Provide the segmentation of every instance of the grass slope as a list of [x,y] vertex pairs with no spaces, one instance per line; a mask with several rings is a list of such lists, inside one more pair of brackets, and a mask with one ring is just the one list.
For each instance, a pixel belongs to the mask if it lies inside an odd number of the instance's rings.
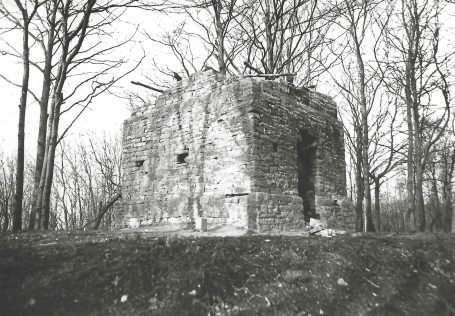
[[0,315],[319,315],[455,315],[455,235],[415,235],[399,236],[369,235],[361,237],[342,236],[333,238],[278,236],[208,237],[158,237],[144,233],[29,233],[0,235]]

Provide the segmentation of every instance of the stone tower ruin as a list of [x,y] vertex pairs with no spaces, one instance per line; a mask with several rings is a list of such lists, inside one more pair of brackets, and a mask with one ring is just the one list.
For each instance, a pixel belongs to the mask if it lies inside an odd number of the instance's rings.
[[338,119],[336,105],[330,97],[304,88],[297,88],[292,85],[258,78],[226,77],[212,70],[195,74],[181,81],[158,97],[155,103],[143,107],[124,122],[123,149],[123,168],[122,201],[118,209],[120,213],[118,225],[124,225],[129,217],[138,217],[149,223],[172,221],[192,223],[198,217],[206,218],[210,227],[216,225],[235,225],[257,232],[276,230],[297,230],[303,228],[310,217],[319,218],[331,228],[353,229],[354,225],[353,205],[346,198],[345,157],[342,125]]

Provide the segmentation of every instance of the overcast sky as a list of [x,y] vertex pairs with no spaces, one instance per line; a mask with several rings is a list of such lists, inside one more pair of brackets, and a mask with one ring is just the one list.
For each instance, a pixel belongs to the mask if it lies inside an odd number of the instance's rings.
[[[112,95],[106,94],[97,98],[91,106],[71,129],[68,137],[69,141],[81,136],[92,133],[105,133],[115,134],[119,133],[123,121],[130,116],[127,102]],[[18,109],[20,94],[20,89],[11,85],[0,78],[0,142],[1,152],[11,154],[15,153],[17,142],[17,131]],[[137,10],[129,10],[123,17],[123,22],[118,27],[119,34],[129,32],[136,24],[142,30],[146,30],[153,34],[163,34],[166,30],[171,31],[181,20],[175,16],[170,17]],[[130,90],[136,91],[146,95],[148,90],[130,85],[130,80],[136,80],[146,82],[145,73],[153,78],[156,74],[151,72],[150,64],[153,58],[158,59],[160,63],[169,63],[170,54],[159,45],[146,39],[139,33],[136,39],[144,48],[148,55],[139,69],[119,82],[115,91],[120,92]],[[38,105],[29,97],[26,120],[26,158],[34,159],[36,148],[36,140],[38,124]],[[21,61],[2,54],[0,54],[0,73],[15,82],[20,83],[22,74],[22,66]],[[141,55],[140,45],[136,45],[133,51],[121,50],[116,53],[120,56],[128,55],[133,63]],[[31,77],[31,87],[39,97],[41,77]],[[14,37],[8,38],[9,43],[20,48],[21,42],[21,32]],[[452,13],[446,13],[449,19],[442,20],[441,24],[450,24],[453,30],[454,19]],[[62,117],[61,132],[67,124],[69,117]],[[322,92],[328,91],[327,87],[318,86],[318,90]],[[6,47],[4,42],[0,41],[0,52]],[[334,97],[335,90],[331,89],[330,95]]]
[[[88,109],[72,128],[68,137],[69,138],[90,133],[117,133],[120,129],[123,121],[129,117],[129,111],[126,102],[111,95],[107,94],[99,97],[95,100],[90,109]],[[20,89],[13,87],[4,81],[0,81],[1,101],[0,128],[0,145],[3,152],[10,153],[15,151],[17,144],[17,132],[18,106],[20,94]],[[26,156],[31,158],[35,155],[39,113],[39,108],[38,104],[30,99],[29,105],[27,109],[26,120]],[[15,68],[13,64],[7,64],[8,70],[13,72]],[[66,125],[64,120],[62,126]]]
[[[69,142],[76,138],[87,134],[100,133],[118,134],[122,126],[123,121],[130,116],[128,102],[110,94],[105,94],[96,98],[92,104],[71,129],[67,138]],[[0,77],[0,94],[1,98],[0,105],[0,152],[8,154],[14,154],[17,147],[18,106],[20,97],[20,88],[12,86]],[[130,67],[139,59],[142,53],[141,44],[147,53],[147,57],[136,71],[118,82],[114,91],[120,93],[131,90],[145,94],[149,93],[146,89],[130,85],[130,80],[146,81],[144,74],[150,74],[150,61],[159,55],[162,61],[168,58],[162,47],[145,39],[139,32],[136,37],[136,42],[133,51],[129,51],[132,45],[116,52],[119,58],[126,56],[131,60]],[[159,17],[153,13],[136,10],[130,10],[122,18],[121,24],[117,27],[119,34],[133,32],[134,27],[139,25],[140,29],[147,29],[159,34],[172,28],[177,21]],[[26,116],[26,158],[34,159],[35,154],[39,115],[39,106],[29,95]],[[22,65],[20,60],[0,54],[0,73],[13,82],[20,83],[22,76]],[[41,92],[41,79],[40,75],[32,73],[30,84],[32,89],[38,97]],[[21,48],[21,33],[16,33],[16,36],[5,38],[9,44]],[[63,116],[60,131],[68,124],[70,116]],[[4,41],[0,41],[0,52],[8,47]]]

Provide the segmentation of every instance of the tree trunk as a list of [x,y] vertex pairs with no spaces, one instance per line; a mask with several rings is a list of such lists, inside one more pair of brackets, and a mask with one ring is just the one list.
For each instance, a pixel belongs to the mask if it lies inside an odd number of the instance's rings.
[[8,230],[9,224],[8,207],[9,209],[9,198],[7,197],[5,197],[5,200],[4,217],[5,218],[3,227],[2,228],[2,232],[6,232]]
[[44,193],[43,195],[45,185],[48,166],[49,144],[50,144],[53,125],[55,105],[54,104],[55,100],[53,100],[51,105],[51,109],[50,114],[48,120],[47,133],[46,137],[45,150],[43,162],[43,165],[41,169],[40,181],[39,186],[37,202],[36,207],[36,212],[35,229],[39,229],[43,227],[41,227],[41,220],[43,212],[43,203]]
[[44,107],[43,99],[42,97],[40,105],[40,113],[38,134],[37,145],[37,149],[36,162],[34,174],[34,183],[32,197],[31,213],[30,214],[29,229],[35,229],[35,224],[37,213],[38,197],[40,193],[39,186],[44,162],[45,154],[45,148],[47,128],[47,103]]
[[421,144],[419,132],[416,127],[415,140],[415,185],[415,208],[417,215],[418,230],[421,232],[424,232],[426,228],[426,220],[424,204],[423,193],[423,172],[424,172],[422,163],[421,150]]
[[57,146],[58,131],[60,115],[60,107],[63,101],[63,94],[58,90],[56,96],[54,93],[54,98],[56,98],[54,115],[52,123],[52,132],[50,136],[50,141],[48,147],[47,164],[44,186],[42,204],[41,229],[48,229],[49,219],[49,214],[51,205],[50,200],[52,186],[56,146]]
[[104,207],[101,206],[101,201],[99,207],[99,208],[93,227],[93,229],[98,229],[102,219],[105,214],[113,205],[117,200],[121,198],[121,193],[118,193],[108,201]]
[[[356,231],[362,231],[363,223],[363,209],[362,204],[364,196],[364,191],[361,167],[362,166],[361,145],[359,142],[356,151],[356,172],[355,176],[356,186],[356,203],[355,207],[356,215]],[[356,139],[360,139],[360,135],[358,134]]]
[[452,149],[452,153],[450,157],[450,162],[449,160],[450,165],[447,171],[447,175],[444,178],[444,187],[443,189],[445,193],[444,207],[443,222],[443,226],[444,232],[452,232],[453,228],[452,226],[453,222],[453,204],[452,197],[453,187],[452,180],[455,167],[455,149]]
[[418,109],[416,104],[414,104],[413,109],[414,128],[415,132],[414,137],[415,177],[415,209],[417,217],[417,227],[420,232],[424,232],[426,227],[426,219],[424,206],[423,191],[423,169],[422,160],[420,132],[419,120]]
[[45,64],[43,74],[43,79],[42,92],[40,102],[40,113],[38,134],[37,143],[37,147],[36,162],[34,176],[34,183],[32,197],[32,202],[29,225],[29,229],[33,229],[38,225],[35,225],[39,195],[43,193],[40,190],[40,182],[45,156],[48,112],[48,106],[50,93],[53,50],[54,44],[55,24],[57,8],[57,2],[54,0],[53,3],[52,12],[48,37],[48,40],[45,53]]
[[22,59],[23,63],[23,73],[19,111],[18,134],[18,139],[16,167],[16,178],[13,211],[13,225],[12,230],[17,231],[22,229],[22,212],[24,177],[24,155],[25,133],[25,118],[26,112],[29,77],[29,58],[28,17],[24,16],[23,23],[24,21],[23,36],[23,55]]
[[221,17],[222,4],[221,0],[212,0],[212,5],[214,9],[215,22],[216,34],[216,45],[218,54],[217,58],[219,70],[220,73],[224,75],[226,74],[225,50],[224,43],[224,32],[222,24]]
[[266,54],[267,66],[266,73],[272,74],[274,71],[274,47],[272,31],[271,11],[270,6],[270,0],[265,0],[266,4],[265,21],[264,20],[266,31],[265,29],[266,35]]
[[375,206],[376,224],[377,232],[381,232],[382,230],[381,218],[380,201],[380,196],[379,198],[380,192],[380,183],[379,178],[374,178],[375,188],[374,192],[375,196]]
[[[430,223],[430,228],[429,226],[430,231],[442,231],[443,222],[442,224],[443,216],[439,196],[437,184],[436,169],[435,163],[433,161],[431,169],[431,196],[430,201],[434,202],[433,203],[434,211],[434,217]],[[443,189],[442,196],[445,201],[444,191],[444,187]]]
[[414,183],[414,164],[413,160],[414,154],[414,136],[412,105],[412,100],[410,88],[411,84],[410,83],[411,79],[410,68],[411,59],[408,55],[408,58],[406,68],[406,84],[405,88],[406,106],[406,116],[408,132],[408,140],[407,163],[407,209],[406,220],[408,223],[410,232],[415,230],[415,206]]
[[362,141],[362,163],[364,195],[363,208],[363,232],[374,232],[375,230],[372,219],[371,198],[371,193],[369,179],[369,175],[370,169],[368,148],[369,150],[369,131],[368,118],[366,94],[365,73],[364,65],[360,48],[360,44],[355,36],[354,40],[356,43],[356,54],[357,64],[359,72],[360,90],[361,101],[360,104],[361,119],[362,135],[361,139]]
[[444,211],[444,220],[443,225],[444,232],[448,233],[453,231],[453,226],[452,228],[453,222],[453,211],[452,192],[452,184],[449,184],[448,188],[447,189],[448,197],[446,201],[445,200]]
[[[48,229],[51,203],[50,199],[52,187],[55,155],[58,137],[58,132],[60,116],[60,108],[64,100],[62,91],[67,77],[68,63],[67,63],[69,44],[67,34],[62,39],[61,55],[59,61],[59,65],[55,82],[54,92],[52,96],[51,111],[48,124],[48,133],[46,143],[45,163],[41,174],[40,187],[40,198],[38,206],[41,211],[40,225],[42,229]],[[62,28],[67,31],[67,20],[63,18]],[[69,10],[67,6],[65,10]],[[69,2],[65,5],[69,5]]]

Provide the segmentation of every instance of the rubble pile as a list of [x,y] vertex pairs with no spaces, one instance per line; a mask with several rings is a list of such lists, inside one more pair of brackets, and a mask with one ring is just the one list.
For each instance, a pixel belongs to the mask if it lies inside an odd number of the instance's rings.
[[318,219],[310,218],[309,226],[307,228],[309,231],[310,235],[315,235],[323,237],[333,237],[337,235],[337,232],[333,229],[328,228],[324,227],[327,226],[319,220]]

